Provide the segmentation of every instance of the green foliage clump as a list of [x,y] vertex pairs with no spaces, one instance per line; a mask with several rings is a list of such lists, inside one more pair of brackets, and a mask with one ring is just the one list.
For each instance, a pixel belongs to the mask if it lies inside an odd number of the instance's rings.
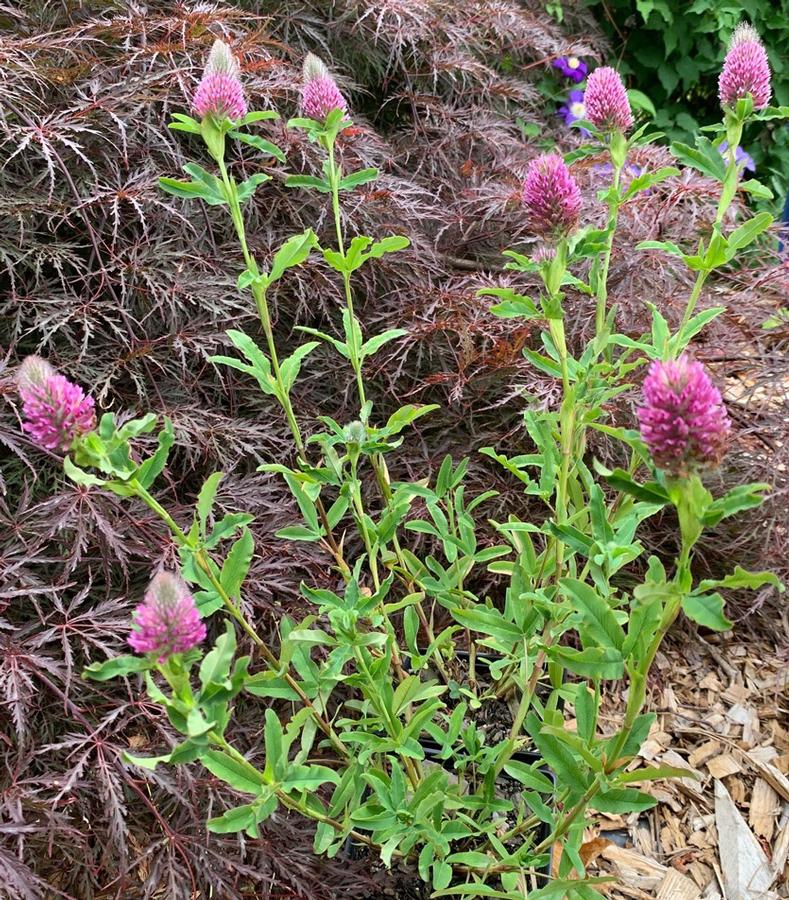
[[[647,93],[656,108],[655,124],[673,140],[685,141],[702,126],[718,120],[720,116],[717,81],[728,42],[735,27],[744,19],[750,21],[759,33],[766,48],[773,73],[773,104],[789,105],[789,66],[785,58],[785,49],[789,40],[789,0],[696,0],[692,3],[677,0],[585,0],[612,41],[621,73],[631,75],[631,84]],[[780,197],[786,192],[789,167],[789,130],[780,123],[745,136],[744,147],[755,161],[759,177]]]

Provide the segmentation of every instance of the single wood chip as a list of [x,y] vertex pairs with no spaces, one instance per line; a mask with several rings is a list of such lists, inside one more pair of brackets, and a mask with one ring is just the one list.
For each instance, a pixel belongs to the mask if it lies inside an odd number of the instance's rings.
[[763,837],[769,842],[772,838],[774,831],[776,818],[781,813],[781,804],[777,793],[763,778],[757,778],[755,782],[750,803],[749,818],[749,824],[755,833]]
[[785,775],[775,766],[768,762],[764,762],[757,754],[756,751],[750,751],[745,754],[746,758],[757,770],[761,776],[784,800],[789,801],[789,778]]
[[654,890],[664,881],[668,868],[645,856],[633,850],[622,848],[612,844],[602,850],[602,857],[610,861],[617,869],[623,882],[631,887],[643,890]]
[[691,766],[696,767],[703,764],[713,757],[719,754],[722,748],[721,742],[714,740],[709,740],[699,746],[689,755],[688,760]]
[[740,900],[763,900],[773,881],[773,873],[769,862],[763,850],[734,804],[728,792],[722,783],[716,779],[714,786],[715,794],[715,813],[719,844],[719,853],[726,896]]
[[722,754],[707,761],[707,769],[714,778],[721,779],[727,776],[735,774],[741,771],[741,766],[739,762],[733,754]]
[[701,897],[701,892],[693,881],[682,875],[674,869],[669,869],[660,887],[656,896],[656,900],[697,900]]

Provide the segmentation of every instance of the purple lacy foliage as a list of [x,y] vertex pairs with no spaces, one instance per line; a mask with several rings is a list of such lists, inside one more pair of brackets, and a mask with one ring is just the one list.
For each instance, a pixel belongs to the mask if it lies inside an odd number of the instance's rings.
[[771,72],[766,52],[758,34],[751,26],[743,23],[737,27],[732,37],[719,79],[719,96],[721,104],[724,108],[733,107],[739,99],[751,94],[755,110],[763,109],[769,105],[771,94]]
[[643,386],[644,405],[638,409],[638,417],[642,436],[657,466],[673,476],[684,476],[696,470],[717,466],[723,457],[730,428],[730,422],[719,391],[713,384],[701,363],[684,354],[675,360],[652,362]]

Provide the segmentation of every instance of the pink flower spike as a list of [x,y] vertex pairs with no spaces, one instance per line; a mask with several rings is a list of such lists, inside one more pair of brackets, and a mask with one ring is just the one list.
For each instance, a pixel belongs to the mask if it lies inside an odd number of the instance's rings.
[[643,386],[644,406],[637,411],[642,438],[648,447],[656,465],[672,476],[685,476],[697,469],[708,468],[719,464],[723,456],[730,428],[730,421],[719,392],[700,363],[683,353],[677,360],[652,362]]
[[766,51],[756,30],[746,23],[741,23],[734,31],[719,79],[719,96],[721,104],[724,109],[735,106],[738,99],[752,95],[754,110],[765,109],[769,104],[771,96],[771,73]]
[[625,132],[633,125],[632,113],[626,89],[619,73],[611,67],[598,67],[588,77],[584,100],[586,111],[586,118],[602,131],[618,130]]
[[209,115],[216,119],[229,119],[235,121],[247,114],[247,106],[242,85],[235,75],[212,71],[205,74],[195,93],[192,103],[195,113],[202,118]]
[[144,601],[133,611],[135,628],[128,637],[128,643],[138,653],[157,653],[157,662],[162,663],[173,653],[185,653],[200,643],[206,638],[206,629],[187,586],[180,576],[166,571],[161,571],[154,576],[144,596]]
[[305,58],[303,70],[303,82],[301,94],[301,108],[304,115],[322,123],[334,109],[339,109],[347,113],[347,103],[326,66],[318,57],[310,53]]
[[531,161],[523,184],[522,199],[528,211],[531,229],[537,235],[557,237],[566,236],[576,228],[581,210],[582,202],[581,192],[560,155],[556,154],[544,154]]
[[85,395],[82,389],[57,372],[48,362],[37,356],[28,356],[19,368],[17,380],[20,397],[22,401],[23,428],[41,448],[66,454],[76,438],[94,429],[96,423],[94,398]]

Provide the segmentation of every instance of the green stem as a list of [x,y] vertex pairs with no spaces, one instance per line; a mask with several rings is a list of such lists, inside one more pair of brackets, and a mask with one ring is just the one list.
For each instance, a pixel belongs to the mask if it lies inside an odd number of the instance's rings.
[[614,162],[612,156],[612,163],[614,167],[614,173],[612,188],[616,193],[617,197],[609,202],[608,208],[607,235],[601,270],[598,279],[596,295],[596,341],[601,345],[604,336],[607,312],[607,301],[608,297],[607,284],[614,238],[618,221],[619,199],[619,189],[622,167]]
[[[277,397],[285,414],[287,422],[293,437],[299,459],[304,466],[308,465],[304,443],[287,388],[282,376],[265,289],[259,280],[260,271],[256,261],[248,246],[244,221],[235,183],[227,171],[224,160],[220,158],[218,164],[231,216],[247,268],[254,277],[251,287],[256,306],[268,347],[272,370],[277,386]],[[344,578],[350,577],[350,570],[334,537],[322,499],[318,497],[315,503],[326,537],[326,542]]]

